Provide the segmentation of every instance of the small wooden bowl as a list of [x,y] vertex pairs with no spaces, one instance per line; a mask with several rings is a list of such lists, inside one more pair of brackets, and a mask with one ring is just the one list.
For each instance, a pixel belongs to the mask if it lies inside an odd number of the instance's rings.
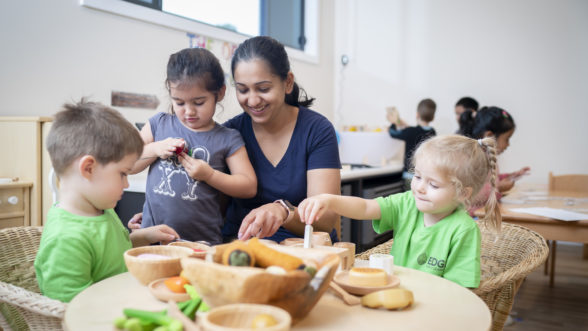
[[205,259],[207,253],[210,252],[212,248],[209,246],[201,243],[195,242],[179,241],[181,242],[173,242],[168,245],[173,246],[177,246],[186,247],[195,250],[201,250],[199,251],[194,251],[193,256],[201,259]]
[[[190,248],[184,247],[164,245],[154,245],[152,246],[145,246],[132,248],[124,252],[124,257],[125,263],[130,273],[144,285],[147,285],[154,280],[179,275],[182,270],[181,262],[181,258],[193,256],[194,251]],[[138,258],[142,254],[155,254],[170,257],[166,259],[156,259]]]
[[307,272],[300,270],[290,271],[283,275],[269,273],[263,268],[228,266],[220,263],[223,252],[227,245],[219,245],[214,247],[215,251],[211,261],[204,261],[197,259],[182,259],[183,274],[197,290],[207,304],[212,308],[229,304],[246,303],[267,304],[281,308],[290,313],[294,324],[303,318],[309,313],[325,291],[329,288],[329,284],[333,278],[339,264],[339,255],[322,250],[308,249],[278,245],[271,245],[272,248],[298,257],[302,259],[312,259],[318,264],[318,270],[315,276],[311,277]]
[[286,311],[280,308],[268,305],[256,304],[231,304],[212,309],[200,320],[203,331],[225,331],[252,330],[252,323],[254,318],[260,314],[267,314],[271,316],[277,321],[276,325],[265,327],[259,327],[254,330],[273,331],[286,331],[290,330],[291,320],[290,314]]
[[174,292],[167,288],[165,284],[165,280],[169,278],[162,278],[153,281],[149,283],[148,287],[153,296],[162,301],[167,303],[169,300],[173,300],[176,302],[180,302],[185,301],[190,299],[189,294],[185,293],[178,293]]

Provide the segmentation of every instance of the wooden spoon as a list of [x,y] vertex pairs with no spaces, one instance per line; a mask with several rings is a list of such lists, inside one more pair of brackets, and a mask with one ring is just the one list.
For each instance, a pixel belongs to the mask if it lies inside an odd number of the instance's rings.
[[361,303],[361,299],[360,298],[350,294],[333,281],[331,281],[330,284],[330,289],[338,295],[346,304],[351,305],[357,305]]

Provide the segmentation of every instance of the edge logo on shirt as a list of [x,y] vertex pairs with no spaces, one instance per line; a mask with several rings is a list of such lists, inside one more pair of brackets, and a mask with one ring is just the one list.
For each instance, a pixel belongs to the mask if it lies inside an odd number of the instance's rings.
[[419,255],[417,259],[417,263],[420,265],[422,265],[427,262],[427,257],[426,253],[423,253]]
[[428,257],[426,253],[423,253],[419,255],[417,259],[417,264],[422,265],[426,263],[428,268],[434,268],[440,270],[444,270],[446,261],[441,259],[438,259],[432,256]]

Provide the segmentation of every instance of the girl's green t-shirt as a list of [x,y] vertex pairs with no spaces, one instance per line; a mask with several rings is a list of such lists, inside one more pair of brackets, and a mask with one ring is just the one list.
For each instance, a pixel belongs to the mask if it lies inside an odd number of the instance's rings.
[[389,230],[394,230],[394,239],[390,254],[394,256],[394,264],[434,274],[455,282],[465,287],[475,288],[479,286],[480,278],[480,252],[481,236],[478,226],[463,208],[459,207],[451,214],[432,226],[424,227],[423,213],[417,209],[412,191],[401,193],[376,199],[381,209],[381,219],[372,221],[374,230],[379,234]]

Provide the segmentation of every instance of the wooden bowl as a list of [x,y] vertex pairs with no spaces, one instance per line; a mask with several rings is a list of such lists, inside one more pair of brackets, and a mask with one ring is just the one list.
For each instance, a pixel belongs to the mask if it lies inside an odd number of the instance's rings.
[[169,300],[173,300],[176,302],[180,302],[185,301],[190,299],[189,293],[178,293],[174,292],[167,288],[165,284],[165,280],[169,278],[162,278],[153,281],[148,284],[148,287],[153,296],[162,301],[167,303]]
[[273,331],[286,331],[290,330],[291,321],[291,317],[289,313],[283,309],[268,305],[254,304],[231,304],[212,309],[200,320],[203,331],[224,331],[251,330],[253,319],[260,314],[267,314],[273,317],[278,322],[275,325],[266,327],[258,327],[254,330]]
[[195,242],[179,241],[181,242],[173,242],[168,245],[172,246],[176,246],[187,247],[194,250],[200,250],[198,251],[194,251],[193,256],[199,258],[203,259],[207,256],[206,255],[212,248],[209,246],[201,243]]
[[[125,263],[130,273],[144,285],[147,285],[154,280],[179,275],[182,270],[181,262],[181,258],[193,256],[194,251],[190,248],[184,247],[164,245],[154,245],[152,246],[145,246],[132,248],[124,252],[124,257]],[[140,254],[154,254],[169,257],[165,259],[159,259],[139,258]]]
[[266,272],[264,268],[227,266],[220,263],[223,250],[228,245],[217,245],[211,262],[197,259],[182,259],[183,274],[192,284],[210,307],[217,307],[229,304],[240,303],[248,303],[267,304],[279,307],[289,312],[294,323],[305,317],[319,300],[323,293],[327,290],[339,264],[339,255],[322,250],[308,249],[278,245],[271,245],[272,248],[304,259],[313,259],[318,265],[316,276],[312,277],[306,272],[301,270],[290,271],[283,275],[279,275]]

